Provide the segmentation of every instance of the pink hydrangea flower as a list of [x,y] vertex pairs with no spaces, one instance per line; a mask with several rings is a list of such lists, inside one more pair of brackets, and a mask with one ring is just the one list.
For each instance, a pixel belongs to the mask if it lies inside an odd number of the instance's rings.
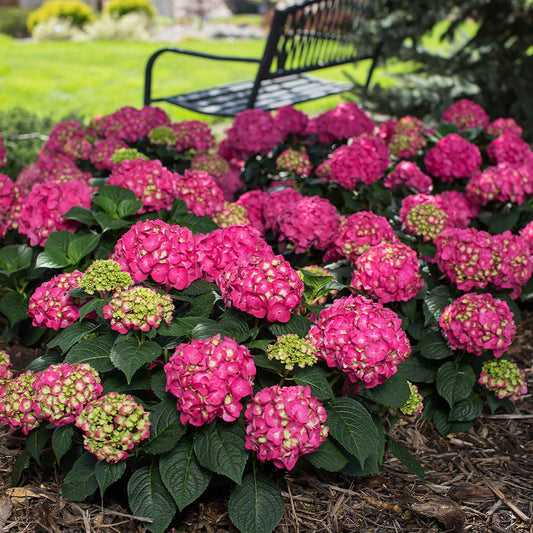
[[436,205],[448,215],[450,226],[454,227],[465,228],[470,224],[471,220],[477,217],[479,213],[480,204],[465,193],[451,190],[445,191],[435,196],[437,203]]
[[150,425],[149,416],[142,406],[136,402],[132,396],[111,392],[88,404],[78,416],[75,423],[84,433],[84,448],[101,460],[111,463],[126,459],[129,455],[128,450],[132,449],[142,441],[150,436]]
[[0,173],[0,219],[9,211],[13,203],[15,195],[15,185],[13,181],[6,175]]
[[383,304],[398,301],[407,301],[415,297],[423,287],[423,280],[421,276],[416,252],[401,242],[392,244],[380,244],[370,248],[367,252],[357,258],[355,262],[355,269],[352,275],[351,285],[358,290],[363,291],[372,298]]
[[41,421],[35,413],[34,406],[35,391],[33,387],[33,382],[37,379],[37,375],[29,370],[13,379],[0,384],[0,423],[7,425],[14,430],[20,429],[24,435],[27,435],[30,431],[39,426]]
[[339,228],[339,222],[335,206],[326,199],[316,196],[302,198],[293,205],[292,209],[282,216],[279,227],[280,239],[289,241],[294,247],[296,253],[303,253],[313,248],[324,250],[330,245]]
[[359,182],[369,185],[382,177],[389,164],[388,151],[385,145],[376,137],[369,135],[362,135],[354,139],[353,143],[349,145],[343,145],[332,153],[330,160],[330,167],[329,174],[331,181],[337,183],[343,187],[349,189],[355,188]]
[[436,145],[426,153],[424,161],[427,172],[433,176],[441,178],[443,182],[447,183],[459,178],[469,177],[481,166],[481,155],[478,147],[456,134],[450,134],[438,141]]
[[426,146],[427,142],[423,134],[424,124],[421,120],[406,115],[398,120],[390,120],[380,125],[376,136],[385,142],[391,154],[398,158],[405,159],[409,159],[416,156],[418,152]]
[[90,142],[85,138],[86,132],[84,127],[76,121],[67,121],[55,124],[42,150],[51,154],[63,154],[73,160],[82,159],[89,159],[93,148]]
[[317,177],[321,183],[326,183],[330,181],[330,172],[331,160],[327,159],[321,163],[316,167],[314,171]]
[[394,243],[399,241],[392,227],[385,217],[378,216],[369,211],[360,211],[348,217],[341,223],[337,234],[334,241],[336,246],[342,253],[342,254],[353,262],[362,254],[372,246],[382,243]]
[[265,231],[266,223],[264,213],[264,207],[269,201],[269,194],[259,189],[255,189],[244,193],[239,197],[236,203],[245,207],[247,211],[250,224],[256,228],[262,235]]
[[515,121],[513,118],[498,118],[489,124],[486,130],[488,134],[494,137],[498,137],[504,134],[508,134],[516,136],[521,137],[523,130]]
[[401,320],[393,311],[376,302],[362,296],[337,298],[330,307],[321,310],[317,323],[311,327],[308,337],[317,349],[317,357],[324,360],[331,367],[335,367],[344,372],[352,383],[361,383],[367,388],[372,388],[384,382],[397,371],[397,365],[411,354],[410,344],[401,326]]
[[490,391],[491,391],[500,399],[508,398],[512,401],[518,400],[520,396],[527,394],[528,389],[525,372],[518,367],[514,362],[504,359],[493,359],[483,363],[481,374],[478,382]]
[[3,386],[1,382],[7,381],[12,379],[12,372],[9,370],[12,366],[9,355],[6,351],[0,350],[0,390],[2,386]]
[[461,131],[468,128],[479,127],[485,128],[489,125],[490,119],[488,115],[482,107],[467,99],[461,99],[453,104],[448,109],[444,111],[441,117],[441,121],[450,122],[456,125]]
[[527,224],[520,232],[520,236],[522,243],[522,247],[526,250],[523,250],[531,256],[533,255],[533,221]]
[[4,167],[7,163],[7,154],[3,141],[2,136],[0,136],[0,167]]
[[487,154],[490,160],[496,164],[507,163],[511,165],[518,165],[527,164],[533,167],[533,154],[529,145],[521,138],[512,134],[506,133],[491,141],[487,147]]
[[54,364],[38,374],[32,386],[35,390],[34,409],[37,417],[48,421],[58,426],[73,423],[87,404],[97,399],[101,394],[103,390],[98,372],[88,364]]
[[484,288],[491,280],[494,268],[493,246],[491,235],[486,232],[471,228],[462,229],[456,228],[448,228],[436,240],[437,247],[435,261],[442,272],[462,291],[469,291],[473,288]]
[[354,102],[345,102],[337,105],[335,109],[327,111],[318,116],[315,121],[316,127],[319,137],[319,142],[323,144],[330,144],[338,140],[345,140],[366,133],[370,134],[374,131],[375,125],[373,121]]
[[233,339],[217,335],[210,338],[192,341],[178,345],[173,355],[165,366],[165,371],[167,378],[166,390],[177,397],[177,406],[182,424],[200,426],[210,423],[216,418],[221,418],[227,422],[233,422],[238,418],[243,407],[241,399],[253,393],[253,382],[256,372],[253,357],[246,346],[237,344]]
[[487,293],[482,294],[468,293],[457,299],[445,309],[439,320],[439,324],[443,334],[453,350],[463,350],[476,355],[482,355],[485,350],[492,350],[495,357],[500,357],[512,343],[516,332],[516,327],[513,320],[513,315],[505,301],[498,299]]
[[260,461],[272,461],[275,466],[279,468],[293,469],[301,455],[316,451],[327,437],[329,429],[325,424],[327,417],[326,412],[320,401],[311,395],[310,387],[296,386],[282,387],[275,385],[260,391],[255,395],[247,406],[245,413],[246,435],[245,447],[250,450],[255,451]]
[[229,171],[229,164],[224,158],[217,154],[200,152],[200,153],[195,154],[191,161],[190,166],[191,170],[201,170],[206,172],[217,180],[223,177]]
[[277,109],[274,116],[274,121],[277,127],[282,133],[285,138],[290,134],[295,135],[304,135],[309,120],[306,114],[301,111],[297,110],[292,106],[282,106]]
[[285,259],[280,255],[275,256],[271,253],[258,253],[252,257],[240,258],[228,266],[218,278],[217,283],[221,290],[222,298],[227,306],[230,302],[236,308],[259,318],[265,318],[270,322],[287,322],[291,316],[291,311],[299,306],[304,290],[304,285],[297,273]]
[[65,273],[55,276],[50,280],[40,285],[34,292],[29,300],[28,314],[32,319],[32,325],[38,327],[44,327],[56,330],[64,328],[74,323],[79,317],[79,311],[81,304],[67,292],[78,287],[82,274],[80,271],[76,270],[70,273]]
[[425,194],[429,194],[433,188],[433,185],[431,177],[421,171],[415,163],[408,161],[401,161],[396,166],[392,172],[386,176],[384,182],[385,186],[395,190],[402,184],[413,189],[418,192]]
[[176,178],[175,193],[176,197],[185,201],[187,208],[197,216],[210,216],[224,207],[224,193],[218,186],[213,177],[204,171],[192,170],[185,170],[184,176],[177,174],[173,174]]
[[111,137],[106,139],[98,141],[95,145],[90,157],[90,160],[97,170],[104,170],[111,171],[118,165],[112,162],[111,158],[116,151],[120,149],[125,149],[129,148],[128,144],[120,139]]
[[209,125],[204,122],[195,120],[172,123],[170,126],[176,134],[176,142],[175,147],[177,151],[183,152],[188,150],[192,150],[196,152],[205,152],[215,147],[216,141]]
[[167,288],[171,286],[179,290],[184,289],[201,276],[200,257],[196,243],[190,230],[176,225],[171,226],[160,220],[146,220],[137,222],[121,237],[115,246],[113,258],[121,265],[124,270],[130,273],[135,283],[143,282],[149,276],[157,283],[163,284]]
[[18,224],[18,231],[29,238],[31,246],[44,245],[49,235],[54,231],[65,230],[74,232],[80,224],[76,221],[62,218],[72,207],[79,206],[89,209],[91,201],[91,187],[78,180],[71,180],[63,183],[59,180],[55,180],[35,185],[29,194],[25,196],[23,205],[17,218]]
[[290,148],[280,154],[276,160],[276,165],[278,170],[288,170],[300,176],[306,177],[310,174],[312,167],[309,157],[305,151],[297,150]]
[[8,230],[16,230],[18,227],[18,221],[25,199],[26,195],[16,183],[13,190],[12,202],[8,210],[0,216],[0,238],[3,238]]
[[211,215],[212,220],[221,228],[228,227],[234,225],[248,225],[250,222],[246,208],[243,206],[233,202],[224,202],[223,208],[215,213]]
[[433,241],[442,234],[443,231],[449,227],[449,218],[447,213],[442,209],[438,207],[439,204],[435,197],[422,198],[426,195],[413,195],[405,198],[400,209],[400,219],[407,233],[415,235],[425,241]]
[[291,209],[294,204],[300,201],[304,197],[297,191],[289,186],[282,189],[276,189],[269,192],[268,195],[263,204],[263,212],[265,223],[265,228],[270,229],[275,233],[279,233],[281,221],[285,213]]

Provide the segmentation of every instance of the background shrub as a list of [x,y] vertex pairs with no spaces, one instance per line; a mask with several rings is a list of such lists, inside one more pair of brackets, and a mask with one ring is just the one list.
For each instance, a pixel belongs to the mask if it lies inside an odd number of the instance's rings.
[[16,38],[21,38],[28,37],[29,33],[27,27],[27,21],[30,10],[13,7],[0,7],[0,32]]
[[132,12],[118,18],[105,15],[101,17],[92,23],[85,26],[82,34],[77,37],[81,39],[92,40],[147,40],[150,36],[150,30],[152,26],[152,18],[141,12]]
[[104,6],[104,13],[112,16],[121,17],[130,13],[143,13],[151,17],[155,16],[158,13],[149,0],[111,0]]
[[28,29],[32,32],[36,25],[44,22],[52,18],[66,18],[71,19],[73,24],[80,27],[94,19],[94,13],[90,6],[79,0],[48,0],[37,9],[29,14],[28,21]]

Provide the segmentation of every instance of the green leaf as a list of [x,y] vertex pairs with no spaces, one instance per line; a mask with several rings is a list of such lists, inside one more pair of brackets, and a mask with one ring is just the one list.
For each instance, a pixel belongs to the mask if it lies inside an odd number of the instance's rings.
[[195,328],[200,327],[200,330],[209,326],[213,326],[218,328],[218,333],[222,329],[215,320],[203,317],[183,317],[174,320],[168,327],[166,324],[161,324],[157,330],[158,334],[166,336],[181,337],[191,337]]
[[223,329],[223,335],[231,338],[239,343],[243,343],[250,338],[251,333],[247,323],[242,317],[238,315],[238,312],[233,309],[229,309],[221,315],[218,323]]
[[74,434],[74,429],[72,425],[64,425],[55,428],[52,437],[52,448],[55,456],[58,463],[60,463],[62,457],[68,452],[71,447],[72,442],[72,438]]
[[474,372],[471,366],[465,363],[458,363],[450,361],[441,366],[437,373],[436,385],[439,395],[445,399],[452,408],[458,401],[463,400],[469,397],[471,393],[476,380]]
[[424,303],[423,308],[425,319],[425,324],[426,326],[432,323],[438,323],[440,318],[443,313],[445,308],[453,302],[449,289],[445,286],[441,285],[428,292],[424,298]]
[[94,473],[96,465],[98,461],[94,455],[85,451],[76,461],[64,479],[62,493],[63,498],[72,501],[83,501],[97,490],[98,484]]
[[388,439],[388,451],[392,454],[412,473],[416,475],[425,483],[425,475],[423,467],[420,463],[409,451],[406,447],[389,436]]
[[408,384],[406,378],[397,372],[383,383],[372,388],[366,389],[366,393],[371,399],[380,404],[388,407],[399,408],[403,406],[410,396],[410,389]]
[[449,414],[448,420],[451,422],[467,422],[472,421],[481,414],[483,407],[483,401],[478,395],[472,394],[469,398],[458,402],[454,405]]
[[459,134],[460,132],[458,126],[453,123],[449,122],[440,122],[435,129],[434,132],[440,139],[452,133]]
[[30,267],[33,253],[32,248],[27,245],[9,245],[0,249],[0,274],[8,276]]
[[99,487],[101,497],[103,497],[106,489],[122,477],[126,469],[126,462],[123,461],[113,464],[101,460],[97,462],[94,472],[95,477]]
[[174,223],[179,225],[182,227],[186,227],[190,229],[193,234],[205,234],[220,228],[218,226],[209,216],[196,216],[191,213],[182,216],[175,220]]
[[35,359],[29,363],[26,370],[30,370],[34,372],[38,372],[47,369],[50,365],[62,362],[62,358],[61,354],[55,353],[49,353]]
[[170,398],[174,398],[170,393],[166,392],[166,388],[167,378],[166,374],[162,369],[153,373],[151,380],[151,387],[153,391],[158,398],[162,400],[166,400]]
[[284,511],[284,505],[280,487],[261,474],[254,471],[244,478],[242,485],[236,488],[230,496],[228,507],[229,517],[233,524],[243,533],[271,533],[282,519]]
[[281,376],[284,372],[284,365],[278,361],[274,359],[269,359],[266,354],[260,353],[262,354],[254,354],[254,363],[256,367],[265,368],[265,369],[273,371],[277,373]]
[[120,392],[143,391],[151,390],[151,381],[150,377],[140,377],[132,380],[130,384],[128,384],[123,374],[114,373],[103,382],[103,394],[106,394],[110,392]]
[[276,322],[271,324],[270,328],[273,334],[279,337],[286,334],[295,334],[302,338],[306,336],[311,326],[311,321],[301,315],[293,314],[288,322],[284,323]]
[[181,291],[182,294],[186,296],[196,296],[214,291],[218,291],[218,288],[216,284],[201,279],[197,279],[191,283],[188,287]]
[[153,461],[151,465],[142,467],[135,471],[128,483],[128,496],[129,506],[133,515],[148,518],[153,521],[147,529],[154,533],[164,533],[174,516],[176,511],[176,506],[172,497],[164,485],[159,472],[159,466],[157,461]]
[[188,312],[189,316],[209,317],[213,309],[215,302],[220,299],[220,295],[213,291],[199,295],[192,300],[191,308]]
[[154,409],[150,412],[150,420],[152,424],[150,430],[150,437],[142,446],[143,451],[152,454],[161,454],[169,451],[173,449],[186,432],[186,427],[181,424],[177,408],[175,399],[167,399],[156,405]]
[[245,442],[245,429],[242,423],[235,422],[230,425],[224,424],[218,421],[214,421],[203,427],[196,435],[194,447],[195,453],[198,460],[202,466],[210,470],[227,477],[240,484],[249,453],[244,446]]
[[96,220],[100,226],[103,232],[111,230],[115,230],[127,227],[131,225],[130,222],[123,220],[119,220],[111,218],[110,216],[103,212],[96,212],[94,215]]
[[41,453],[45,445],[51,437],[51,431],[44,426],[40,426],[29,434],[26,440],[26,448],[32,457],[35,459],[39,466],[42,464],[40,459]]
[[85,225],[90,226],[96,223],[96,220],[91,210],[84,208],[80,206],[75,206],[65,213],[62,218],[78,221]]
[[311,394],[321,400],[327,400],[333,398],[333,392],[330,385],[327,380],[325,372],[320,367],[309,367],[295,371],[293,378],[298,385],[305,386],[310,386],[311,390]]
[[9,292],[4,295],[0,301],[0,310],[8,319],[12,327],[15,325],[28,317],[27,313],[28,309],[28,300],[24,295],[17,292]]
[[142,202],[138,201],[133,191],[122,187],[111,185],[106,185],[100,189],[98,196],[93,199],[94,203],[103,209],[105,213],[113,219],[122,219],[137,212],[142,206]]
[[180,440],[174,449],[160,458],[160,473],[163,480],[164,484],[174,499],[180,511],[200,497],[207,487],[211,478],[211,472],[203,468],[198,462],[194,454],[194,445],[192,437],[188,437]]
[[67,231],[58,231],[50,234],[46,241],[43,253],[39,254],[36,261],[36,268],[62,268],[71,264],[68,255],[68,248],[71,242],[75,239],[75,235],[71,232]]
[[117,338],[111,349],[110,358],[113,365],[124,373],[129,384],[135,372],[145,364],[152,362],[161,354],[162,348],[159,344],[153,341],[146,341],[140,344],[134,335],[126,335]]
[[83,258],[96,249],[100,240],[101,236],[97,234],[90,234],[77,237],[69,244],[67,254],[71,264],[76,264]]
[[48,348],[52,348],[58,346],[62,352],[66,352],[86,335],[96,330],[100,326],[96,323],[88,321],[81,322],[77,322],[65,328],[60,334],[55,337],[47,344]]
[[30,463],[30,455],[27,450],[24,450],[18,454],[14,464],[11,471],[10,481],[12,486],[17,486],[22,478],[23,471],[29,467]]
[[427,359],[438,360],[453,356],[453,352],[441,334],[436,332],[430,332],[417,343],[412,351],[417,352]]
[[65,363],[73,364],[74,363],[87,363],[100,373],[103,373],[112,370],[114,366],[110,359],[110,353],[115,341],[115,334],[106,334],[98,337],[83,340],[71,348],[65,359]]
[[492,213],[488,224],[490,232],[496,234],[500,234],[507,230],[513,231],[514,227],[518,221],[520,217],[520,212],[519,207],[515,205],[510,209],[505,209],[499,212],[494,212]]
[[338,472],[342,470],[349,461],[346,457],[328,437],[320,446],[316,452],[310,453],[304,456],[306,460],[307,460],[317,468],[321,468],[331,472]]
[[84,318],[87,315],[91,313],[96,312],[99,316],[103,314],[103,307],[107,304],[106,299],[102,300],[97,297],[84,304],[79,310],[80,320]]
[[434,383],[436,378],[437,368],[424,359],[419,358],[416,354],[413,354],[398,365],[398,373],[410,381],[420,383]]
[[379,473],[379,467],[377,459],[375,455],[370,456],[362,463],[356,458],[348,453],[348,462],[341,472],[344,474],[354,477],[366,476]]
[[375,453],[375,448],[378,443],[377,432],[374,424],[370,415],[364,407],[354,399],[346,397],[340,397],[333,400],[326,404],[327,420],[327,424],[330,429],[330,435],[337,441],[350,453],[363,463],[367,457]]

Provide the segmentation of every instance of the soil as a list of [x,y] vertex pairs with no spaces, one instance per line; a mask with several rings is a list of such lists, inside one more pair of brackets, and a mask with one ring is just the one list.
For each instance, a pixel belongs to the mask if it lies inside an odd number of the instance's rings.
[[[315,470],[307,466],[288,473],[280,481],[285,502],[285,515],[275,533],[323,532],[328,533],[460,533],[533,533],[533,396],[529,393],[518,401],[514,412],[480,417],[469,432],[442,438],[428,421],[405,419],[393,429],[393,436],[411,450],[424,466],[426,483],[411,473],[394,457],[387,456],[379,474],[356,479]],[[24,444],[24,437],[0,425],[0,532],[140,533],[146,531],[146,522],[131,515],[121,503],[107,497],[98,505],[78,504],[61,499],[61,477],[58,471],[45,471],[33,463],[19,486],[10,487],[10,476],[13,465]],[[188,508],[174,522],[175,531],[218,533],[238,533],[227,518],[227,496],[210,495],[199,503]],[[511,352],[514,359],[527,373],[529,390],[533,390],[533,312],[524,312]],[[40,352],[15,346],[8,349],[17,369],[21,369]]]

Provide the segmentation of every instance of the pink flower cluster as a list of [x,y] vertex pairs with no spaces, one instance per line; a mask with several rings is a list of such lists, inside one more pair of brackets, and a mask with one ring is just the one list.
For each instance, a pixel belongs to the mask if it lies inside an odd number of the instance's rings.
[[524,371],[519,368],[514,362],[504,359],[494,359],[485,362],[482,367],[481,375],[478,382],[496,395],[500,399],[508,398],[512,401],[518,400],[520,396],[527,394],[527,383]]
[[182,152],[189,150],[197,152],[205,152],[215,147],[216,141],[209,125],[204,122],[195,120],[172,123],[170,126],[176,135],[176,142],[175,147],[177,151]]
[[360,211],[346,218],[340,225],[339,230],[335,238],[335,244],[342,254],[353,262],[371,247],[383,243],[397,243],[398,239],[392,227],[385,217],[378,216],[369,211]]
[[76,180],[71,180],[63,183],[59,180],[54,180],[35,185],[29,194],[25,196],[20,212],[17,218],[19,233],[29,237],[31,246],[44,245],[48,237],[53,231],[66,230],[74,232],[80,224],[76,221],[60,218],[73,207],[78,206],[90,208],[91,198],[91,188],[83,182]]
[[132,396],[114,392],[110,392],[87,405],[77,418],[76,424],[84,433],[84,448],[99,459],[111,463],[115,463],[128,457],[128,452],[143,440],[150,436],[150,423],[148,414],[141,405],[136,402]]
[[489,126],[490,119],[488,115],[482,107],[467,99],[460,99],[443,112],[441,117],[441,121],[446,122],[450,122],[456,125],[461,131],[468,128],[479,127],[485,128]]
[[175,190],[175,197],[183,200],[186,204],[188,209],[193,212],[196,216],[210,216],[214,213],[221,210],[224,204],[224,193],[216,183],[213,177],[204,171],[194,170],[185,170],[184,175],[174,174],[176,179]]
[[190,423],[195,426],[201,426],[209,423],[218,417],[227,422],[232,422],[238,418],[243,407],[240,400],[253,393],[253,382],[256,372],[254,360],[247,347],[236,343],[233,339],[216,336],[201,340],[194,340],[179,345],[165,367],[167,379],[166,390],[177,397],[177,406],[182,424]]
[[355,269],[352,275],[351,284],[355,288],[364,292],[382,304],[397,301],[408,301],[416,296],[423,286],[423,280],[420,273],[418,259],[416,252],[403,243],[385,243],[374,246],[355,260]]
[[243,206],[234,202],[229,202],[225,201],[222,209],[211,215],[212,220],[221,228],[228,227],[234,225],[248,225],[250,222],[246,208]]
[[246,435],[245,447],[250,450],[255,451],[260,461],[271,460],[276,467],[292,470],[301,455],[316,451],[327,437],[329,429],[325,424],[327,417],[326,412],[320,401],[311,395],[310,387],[297,386],[283,387],[275,385],[260,391],[255,395],[247,406],[245,413]]
[[259,189],[255,189],[246,192],[241,195],[236,202],[239,205],[241,205],[246,208],[250,224],[258,230],[262,235],[265,231],[265,227],[266,223],[264,213],[265,206],[269,201],[269,194]]
[[482,294],[472,293],[467,293],[454,301],[451,305],[447,306],[440,318],[439,323],[443,334],[453,350],[463,350],[476,355],[482,355],[485,350],[492,350],[495,357],[500,357],[512,343],[516,332],[516,327],[513,320],[513,315],[505,301],[498,299],[487,293]]
[[431,177],[424,173],[420,169],[415,163],[408,161],[401,161],[396,166],[392,172],[385,177],[384,183],[386,187],[396,190],[402,184],[418,192],[425,194],[429,194],[433,188],[433,183]]
[[449,221],[449,217],[445,210],[441,208],[437,197],[419,194],[406,197],[402,202],[402,206],[400,210],[400,219],[405,229],[406,233],[413,234],[425,241],[433,241],[442,234],[442,232],[450,226]]
[[122,267],[126,271],[130,273],[134,282],[139,283],[150,277],[156,282],[162,284],[167,288],[171,286],[179,290],[184,289],[201,276],[200,257],[196,243],[190,230],[176,225],[171,226],[160,220],[137,221],[116,243],[113,257]]
[[0,220],[2,220],[4,215],[9,211],[13,203],[15,196],[15,185],[13,181],[6,175],[0,173]]
[[520,232],[520,237],[522,241],[522,245],[524,248],[524,252],[530,254],[528,255],[533,256],[533,221],[527,224]]
[[457,134],[450,134],[437,142],[437,144],[426,153],[424,161],[427,172],[433,176],[441,178],[443,182],[447,183],[451,182],[455,179],[469,177],[481,166],[481,155],[478,147],[472,144]]
[[0,136],[0,167],[4,167],[7,163],[7,154],[3,141],[2,136]]
[[365,133],[371,134],[374,130],[375,126],[374,122],[353,102],[338,104],[335,109],[324,112],[316,118],[316,127],[319,137],[319,142],[323,144],[330,144],[340,140],[344,140],[355,137]]
[[217,283],[221,289],[222,297],[227,306],[230,302],[236,308],[259,318],[265,318],[270,322],[278,321],[287,322],[291,316],[291,311],[299,306],[304,290],[304,285],[297,273],[285,259],[280,255],[275,256],[271,253],[259,253],[251,257],[241,258],[229,265],[219,277]]
[[510,134],[519,137],[521,137],[523,130],[512,118],[498,118],[489,124],[486,130],[488,134],[494,137],[498,137],[504,134]]
[[287,170],[292,172],[299,176],[307,177],[310,174],[312,167],[309,157],[305,151],[297,150],[290,148],[281,153],[276,160],[276,165],[278,170]]
[[380,125],[377,136],[385,142],[391,154],[401,159],[409,159],[416,156],[418,152],[426,146],[427,142],[423,135],[424,123],[418,119],[410,116],[406,116],[396,120],[389,120]]
[[322,359],[331,367],[335,367],[344,372],[352,383],[361,383],[367,388],[372,388],[384,382],[397,371],[397,365],[411,354],[410,344],[401,326],[401,320],[393,311],[376,302],[362,296],[338,298],[330,307],[321,310],[317,323],[312,326],[307,337],[316,346],[318,359]]
[[464,228],[470,224],[471,220],[477,217],[479,213],[480,204],[465,193],[453,190],[449,190],[441,193],[435,196],[437,202],[436,205],[448,215],[450,226]]
[[12,379],[12,373],[10,369],[12,366],[9,355],[6,351],[0,350],[0,387],[2,386],[1,382],[2,382]]
[[20,429],[25,436],[33,429],[39,426],[41,421],[35,412],[34,408],[35,404],[34,400],[36,392],[32,385],[37,378],[33,372],[28,371],[12,379],[8,380],[0,385],[0,423],[7,425],[14,430]]
[[263,202],[263,215],[265,222],[265,228],[270,229],[275,233],[279,233],[282,218],[287,212],[291,210],[295,203],[299,202],[304,197],[297,191],[289,186],[281,189],[275,189],[269,192]]
[[111,137],[97,142],[96,143],[90,157],[90,160],[97,170],[104,170],[111,171],[118,165],[112,162],[111,158],[116,151],[120,149],[128,149],[128,144],[120,139]]
[[304,135],[306,131],[307,125],[309,120],[306,114],[296,109],[292,106],[282,106],[277,109],[274,116],[274,121],[277,127],[282,133],[284,137],[291,135]]
[[369,185],[382,177],[389,164],[388,151],[385,145],[378,138],[371,135],[361,135],[353,140],[352,144],[342,146],[333,152],[330,159],[330,165],[329,176],[332,181],[348,189],[354,189],[360,181],[364,184]]
[[190,166],[191,170],[197,170],[204,171],[217,180],[223,177],[229,170],[229,165],[227,161],[218,154],[208,153],[196,153],[192,159]]
[[56,330],[66,327],[78,320],[79,316],[79,310],[81,306],[76,300],[68,294],[68,291],[78,287],[82,274],[80,271],[76,270],[70,273],[65,273],[55,276],[50,280],[40,285],[33,293],[29,300],[28,315],[33,319],[32,326],[50,328]]
[[34,408],[37,418],[46,420],[58,426],[73,423],[86,405],[97,399],[101,394],[103,389],[99,375],[89,364],[54,364],[38,374],[32,385],[36,392],[34,399]]
[[161,294],[153,289],[147,287],[135,286],[127,289],[115,292],[109,303],[103,308],[104,318],[110,319],[112,329],[124,334],[131,330],[138,330],[146,332],[152,329],[156,329],[163,321],[170,325],[174,308],[171,296],[165,294]]
[[73,160],[81,159],[85,160],[89,159],[93,148],[91,144],[86,138],[86,132],[82,125],[75,121],[68,121],[55,124],[50,134],[48,139],[43,147],[43,151],[52,155],[59,154],[63,154]]
[[492,140],[487,147],[487,154],[490,160],[496,164],[507,163],[511,165],[520,165],[524,164],[533,165],[533,153],[529,145],[521,138],[512,134],[506,133]]

